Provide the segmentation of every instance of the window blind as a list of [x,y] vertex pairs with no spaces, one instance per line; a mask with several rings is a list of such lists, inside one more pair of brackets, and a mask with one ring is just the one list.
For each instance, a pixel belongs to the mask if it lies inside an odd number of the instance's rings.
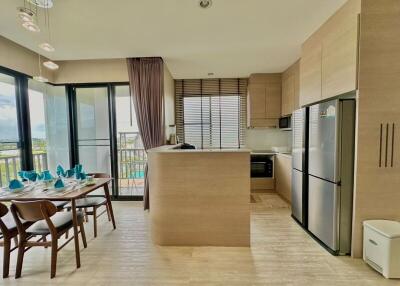
[[193,79],[175,80],[176,118],[177,135],[181,141],[194,145],[198,148],[240,148],[244,142],[244,136],[246,121],[246,107],[247,79],[238,78],[236,79]]

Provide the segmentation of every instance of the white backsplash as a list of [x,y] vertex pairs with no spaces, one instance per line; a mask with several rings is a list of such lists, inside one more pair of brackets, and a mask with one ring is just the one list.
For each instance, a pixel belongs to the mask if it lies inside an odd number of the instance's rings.
[[245,143],[247,148],[254,150],[271,150],[272,147],[276,147],[287,146],[291,151],[292,139],[292,131],[282,131],[278,129],[272,128],[255,128],[253,129],[246,129]]

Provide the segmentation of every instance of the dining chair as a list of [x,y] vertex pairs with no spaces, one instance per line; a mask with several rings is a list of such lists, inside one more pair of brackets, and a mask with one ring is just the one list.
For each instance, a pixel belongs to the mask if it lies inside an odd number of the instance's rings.
[[[0,203],[0,245],[3,246],[3,278],[7,278],[9,274],[9,270],[10,258],[11,252],[17,248],[18,242],[18,232],[16,224],[13,218],[6,205]],[[22,224],[24,228],[29,227],[29,223],[25,222]],[[11,242],[14,238],[15,247],[11,248]]]
[[[44,200],[39,201],[12,201],[11,212],[16,223],[19,235],[18,251],[17,264],[15,278],[20,278],[21,276],[24,254],[29,249],[34,246],[51,247],[51,278],[54,278],[56,274],[57,256],[58,251],[62,249],[62,248],[75,237],[71,237],[58,248],[58,239],[71,228],[73,227],[73,221],[72,212],[57,212],[57,208],[52,202]],[[86,248],[87,246],[83,222],[83,212],[77,212],[78,223],[84,247]],[[28,241],[28,236],[38,236],[45,237],[50,235],[51,239],[50,241],[45,240],[43,241]],[[23,225],[22,221],[32,222],[32,225],[25,229]]]
[[[86,221],[88,221],[88,215],[93,215],[94,237],[97,237],[97,218],[107,212],[109,222],[111,221],[110,212],[108,206],[107,201],[105,196],[87,196],[87,197],[76,200],[76,208],[79,210],[85,209],[84,210]],[[112,178],[108,174],[104,173],[90,173],[87,175],[97,178]],[[99,214],[97,209],[104,205],[106,209]],[[66,207],[68,209],[72,208],[69,203]],[[92,209],[89,211],[86,209]]]

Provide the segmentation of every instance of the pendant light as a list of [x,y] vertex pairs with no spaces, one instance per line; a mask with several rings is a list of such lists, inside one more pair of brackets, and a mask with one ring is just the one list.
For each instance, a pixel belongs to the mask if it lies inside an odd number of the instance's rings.
[[22,20],[22,26],[29,31],[37,33],[40,32],[40,28],[37,24],[37,7],[32,7],[32,5],[31,4],[27,4],[26,0],[24,0],[24,4],[23,7],[17,7],[18,13],[17,12],[18,17]]
[[53,7],[53,0],[28,0],[28,2],[32,4],[41,8],[48,9],[52,7]]
[[18,17],[24,22],[32,22],[34,21],[33,17],[35,14],[31,9],[24,7],[19,7],[17,8],[18,12]]
[[[50,19],[50,12],[48,8],[52,7],[53,5],[51,1],[49,0],[41,0],[45,7],[49,7],[44,10],[44,14],[45,24],[47,28],[47,42],[42,43],[38,46],[42,49],[47,52],[54,52],[55,50],[55,49],[51,44],[51,38]],[[49,3],[48,5],[44,2],[49,1],[51,2],[51,6]],[[37,0],[31,0],[34,1],[39,1]]]
[[44,63],[43,61],[43,66],[44,66],[49,69],[52,70],[56,70],[60,67],[57,64],[51,61],[45,61]]
[[39,69],[39,75],[33,77],[34,80],[41,82],[48,82],[48,79],[43,76],[42,75],[41,60],[41,56],[42,55],[38,54],[38,59],[39,65],[38,63]]

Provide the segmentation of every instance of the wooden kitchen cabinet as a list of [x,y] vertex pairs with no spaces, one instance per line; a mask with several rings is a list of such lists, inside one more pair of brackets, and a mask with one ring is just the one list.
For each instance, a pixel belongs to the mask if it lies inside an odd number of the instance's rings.
[[302,106],[310,104],[321,100],[321,94],[322,84],[321,80],[322,70],[322,44],[319,35],[314,35],[304,43],[302,47],[302,54],[300,62],[300,105]]
[[276,154],[275,159],[275,165],[274,169],[275,175],[275,189],[278,194],[287,201],[290,202],[291,200],[291,192],[292,170],[292,158],[290,155],[282,154]]
[[254,74],[249,77],[247,108],[247,125],[250,127],[278,127],[278,120],[281,114],[281,103],[282,93],[281,74]]
[[357,74],[358,52],[358,45],[359,15],[361,8],[361,4],[359,0],[352,0],[345,5],[332,17],[327,21],[323,28],[324,29],[322,43],[322,99],[326,99],[358,89],[357,88]]
[[300,61],[297,61],[285,71],[282,75],[282,93],[281,116],[287,116],[292,114],[294,110],[299,109],[299,98],[300,76]]
[[361,9],[361,0],[350,0],[345,4],[303,44],[302,49],[300,67],[300,105],[307,105],[352,91],[357,89],[358,47],[359,22],[358,20]]

